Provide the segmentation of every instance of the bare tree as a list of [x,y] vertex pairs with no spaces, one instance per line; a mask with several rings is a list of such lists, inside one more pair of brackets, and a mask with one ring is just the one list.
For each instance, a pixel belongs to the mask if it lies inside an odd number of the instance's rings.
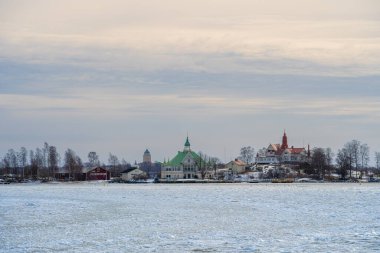
[[76,180],[78,180],[78,177],[81,172],[83,167],[81,159],[79,158],[73,150],[69,149],[65,152],[64,164],[65,162],[65,167],[69,172],[70,178]]
[[95,167],[100,165],[99,157],[95,151],[90,151],[92,152],[89,152],[88,156],[89,166],[91,167]]
[[202,152],[198,152],[198,158],[196,162],[198,166],[198,169],[201,175],[201,177],[203,180],[206,176],[208,171],[208,166],[207,162],[208,156]]
[[83,169],[83,164],[81,158],[78,156],[76,156],[75,159],[75,170],[76,174],[74,175],[76,175],[75,179],[78,180],[79,180],[79,175],[82,173]]
[[17,172],[18,166],[18,162],[17,155],[14,149],[9,149],[7,153],[4,158],[5,165],[6,163],[8,168],[8,174],[14,174],[14,175],[18,174],[18,170]]
[[30,177],[36,179],[37,177],[37,166],[35,162],[34,151],[32,150],[30,150],[29,155],[30,163],[29,161],[30,165]]
[[329,147],[325,149],[325,151],[326,163],[329,176],[331,176],[331,172],[333,167],[332,162],[335,154],[332,152],[331,147],[330,149]]
[[362,172],[367,169],[370,158],[370,150],[368,145],[364,143],[365,144],[361,144],[359,148],[360,160],[361,175],[362,177]]
[[43,148],[42,147],[43,161],[43,166],[45,170],[48,170],[48,162],[49,150],[49,146],[47,142],[45,142]]
[[210,157],[210,167],[214,172],[214,176],[215,178],[217,173],[216,172],[218,164],[222,163],[221,162],[219,158],[215,157]]
[[312,158],[311,156],[312,163],[311,161],[312,168],[316,169],[316,173],[317,173],[319,178],[324,178],[325,174],[326,162],[326,155],[324,149],[320,148],[314,148],[312,154]]
[[338,168],[339,171],[342,179],[345,179],[347,174],[347,171],[351,169],[351,159],[349,151],[347,149],[343,148],[344,149],[339,150],[337,154],[336,161]]
[[117,174],[119,174],[117,166],[118,167],[120,164],[117,156],[112,154],[113,153],[109,153],[109,157],[108,161],[110,166],[111,166],[111,172],[113,177],[120,176]]
[[49,146],[48,155],[48,163],[49,175],[50,177],[54,177],[55,173],[59,172],[58,171],[58,167],[59,159],[60,159],[59,155],[55,146]]
[[241,159],[247,163],[248,164],[249,164],[253,161],[254,155],[254,148],[250,147],[252,146],[248,146],[246,147],[242,147],[240,150],[240,155]]
[[354,166],[357,171],[359,166],[359,161],[360,151],[359,153],[360,147],[360,141],[356,140],[352,140],[344,145],[344,148],[348,153],[350,167],[349,165],[350,177],[351,179],[352,177],[352,168],[353,170]]
[[29,155],[30,163],[30,171],[31,175],[33,178],[38,179],[42,176],[45,176],[44,173],[41,173],[41,169],[43,168],[43,161],[44,159],[42,150],[39,147],[38,149],[37,147],[36,152],[34,152],[31,150]]
[[219,162],[220,164],[220,160],[219,158],[210,156],[202,152],[198,152],[198,157],[196,161],[195,161],[198,167],[198,171],[200,172],[202,180],[203,179],[207,178],[205,177],[211,178],[212,174],[216,175],[216,169]]
[[2,160],[3,175],[10,174],[11,168],[10,161],[8,157],[7,158],[7,154]]
[[27,153],[28,153],[26,148],[25,147],[21,147],[20,150],[17,155],[18,159],[18,162],[22,170],[22,177],[24,180],[25,176],[25,171],[27,164]]
[[0,166],[1,170],[0,171],[0,175],[4,175],[5,173],[5,167],[6,165],[4,163],[4,159],[1,159],[0,162]]
[[380,152],[375,152],[375,155],[376,167],[378,171],[380,168]]

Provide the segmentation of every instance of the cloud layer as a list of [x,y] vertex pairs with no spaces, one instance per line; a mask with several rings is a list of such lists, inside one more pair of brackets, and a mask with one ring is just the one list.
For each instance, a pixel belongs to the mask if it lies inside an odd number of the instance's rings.
[[34,147],[44,141],[54,142],[63,149],[72,146],[84,156],[92,149],[97,149],[105,154],[110,151],[129,156],[131,160],[140,159],[140,150],[151,147],[159,160],[173,153],[187,131],[191,133],[199,148],[227,160],[236,155],[241,145],[252,145],[258,148],[276,140],[284,128],[288,129],[296,146],[310,141],[313,145],[339,147],[346,141],[357,138],[369,143],[375,149],[379,149],[377,129],[380,125],[380,3],[374,0],[303,1],[299,0],[277,1],[227,0],[191,1],[118,1],[66,1],[60,2],[15,0],[0,2],[0,115],[5,123],[0,126],[2,141],[0,152],[19,144]]

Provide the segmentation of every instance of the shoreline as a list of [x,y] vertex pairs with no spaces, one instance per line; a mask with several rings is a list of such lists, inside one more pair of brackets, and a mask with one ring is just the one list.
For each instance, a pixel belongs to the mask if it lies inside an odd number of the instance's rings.
[[55,181],[43,182],[39,181],[23,182],[13,182],[1,183],[0,185],[34,185],[38,184],[49,185],[66,184],[70,185],[75,184],[133,184],[363,184],[379,184],[380,182],[376,181],[349,181],[351,180],[343,181],[319,181],[315,180],[309,181],[284,180],[280,179],[281,180],[264,180],[242,181],[220,180],[182,180],[170,181],[162,180],[155,182],[140,181],[134,182],[111,182],[108,180],[81,181]]

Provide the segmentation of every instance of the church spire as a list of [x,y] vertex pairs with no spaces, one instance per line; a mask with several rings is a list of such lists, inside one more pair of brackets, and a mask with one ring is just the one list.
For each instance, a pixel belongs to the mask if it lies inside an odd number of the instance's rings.
[[188,136],[187,135],[186,141],[184,147],[184,151],[190,151],[190,144]]
[[288,144],[287,137],[285,130],[284,129],[284,133],[282,138],[282,142],[281,149],[283,149],[283,150],[288,148]]

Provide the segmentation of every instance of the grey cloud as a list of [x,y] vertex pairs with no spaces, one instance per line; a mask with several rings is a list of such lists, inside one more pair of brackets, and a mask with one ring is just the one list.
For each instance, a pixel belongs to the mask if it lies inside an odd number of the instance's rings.
[[380,95],[380,88],[378,84],[379,76],[341,77],[309,75],[292,75],[266,74],[226,71],[222,73],[214,73],[205,71],[165,70],[155,71],[139,70],[119,70],[109,69],[100,71],[96,68],[85,66],[35,64],[21,63],[9,61],[0,61],[0,93],[29,94],[45,94],[59,96],[73,96],[76,91],[88,92],[102,90],[119,89],[120,91],[151,94],[176,94],[185,95],[189,94],[200,95],[207,93],[220,95],[231,95],[241,97],[251,96],[278,97],[341,97],[345,96],[352,97],[366,96],[371,97]]
[[[204,1],[170,1],[166,4],[136,1],[100,1],[97,6],[91,1],[77,1],[54,3],[46,1],[0,1],[0,115],[2,122],[0,129],[0,152],[12,147],[23,145],[33,148],[45,140],[60,147],[71,147],[83,154],[94,149],[106,155],[109,150],[132,155],[132,160],[140,158],[140,151],[151,145],[157,150],[157,161],[170,155],[186,133],[190,131],[196,145],[201,149],[222,157],[225,145],[235,155],[243,143],[259,147],[277,139],[285,127],[296,144],[302,145],[302,138],[314,145],[338,147],[349,139],[356,138],[367,142],[375,149],[380,149],[378,143],[380,86],[378,33],[379,29],[378,1],[289,1],[300,8],[295,8],[287,1],[239,1],[232,6],[230,1],[218,1],[218,8]],[[127,15],[125,8],[130,3],[132,15]]]

